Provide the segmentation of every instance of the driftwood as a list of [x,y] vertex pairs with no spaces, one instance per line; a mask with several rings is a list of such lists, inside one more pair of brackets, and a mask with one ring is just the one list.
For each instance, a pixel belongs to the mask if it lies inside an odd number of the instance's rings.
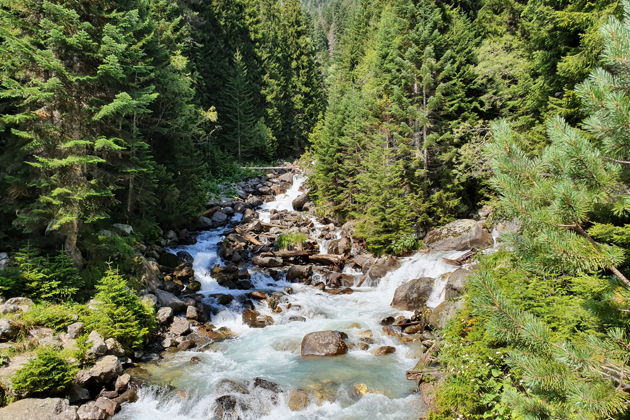
[[256,246],[259,246],[264,245],[253,236],[243,231],[243,229],[237,227],[235,230],[239,234],[246,240],[252,244]]
[[444,259],[442,260],[449,264],[455,265],[459,265],[459,266],[463,265],[466,261],[467,260],[476,254],[474,251],[469,251],[467,252],[461,256],[455,259],[442,258]]
[[340,256],[336,255],[328,254],[319,254],[315,255],[310,255],[309,258],[310,262],[319,263],[327,265],[340,265],[344,263],[344,258]]
[[292,251],[288,250],[281,251],[272,251],[261,253],[260,256],[265,257],[279,257],[285,259],[285,258],[302,257],[308,257],[313,256],[318,252],[315,250],[296,250]]

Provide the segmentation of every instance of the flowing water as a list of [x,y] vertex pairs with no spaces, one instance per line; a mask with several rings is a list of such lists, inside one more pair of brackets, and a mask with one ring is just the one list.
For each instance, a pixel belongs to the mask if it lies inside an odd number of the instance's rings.
[[[217,327],[226,326],[238,334],[238,338],[214,344],[204,352],[175,352],[155,366],[148,366],[153,378],[163,386],[142,387],[138,402],[125,406],[116,418],[120,420],[159,420],[212,419],[214,400],[226,393],[220,389],[224,379],[248,382],[257,377],[278,383],[284,391],[275,397],[268,391],[250,386],[248,395],[239,395],[247,409],[239,409],[238,416],[242,419],[341,419],[348,420],[372,418],[399,419],[417,419],[423,408],[418,394],[414,392],[415,383],[405,379],[405,371],[413,367],[419,358],[418,349],[412,345],[401,345],[396,338],[385,335],[379,322],[382,318],[401,313],[389,306],[396,288],[406,281],[420,277],[437,277],[458,267],[444,263],[443,258],[456,258],[464,252],[420,253],[403,260],[400,267],[384,276],[375,287],[358,287],[351,295],[331,295],[301,284],[289,284],[295,291],[285,299],[293,305],[279,314],[272,313],[265,303],[256,303],[260,314],[273,316],[274,324],[260,329],[250,328],[242,322],[239,304],[221,308],[211,321]],[[396,347],[396,353],[378,357],[354,346],[346,355],[327,358],[305,359],[300,358],[300,343],[306,333],[323,330],[339,330],[348,333],[348,343],[358,343],[359,331],[372,330],[374,343],[370,349],[385,345]],[[194,267],[197,279],[202,283],[202,293],[244,294],[250,292],[223,288],[210,276],[210,268],[222,262],[218,256],[218,244],[225,229],[217,229],[199,234],[197,244],[181,247],[194,257]],[[269,221],[271,210],[291,210],[291,201],[298,196],[304,178],[297,175],[291,189],[260,208],[260,220]],[[296,412],[290,411],[287,405],[289,391],[297,388],[309,390],[319,396],[318,401],[312,401],[306,409]],[[288,283],[276,281],[252,268],[252,278],[256,289],[269,292],[287,287]],[[443,300],[445,282],[436,280],[428,305],[434,307]],[[366,384],[370,392],[362,396],[357,395],[353,387],[358,384]],[[319,233],[322,224],[314,224],[312,235]],[[195,355],[202,360],[193,366],[189,360]],[[297,316],[306,318],[305,323],[289,319]],[[344,273],[358,274],[355,270],[345,267]]]

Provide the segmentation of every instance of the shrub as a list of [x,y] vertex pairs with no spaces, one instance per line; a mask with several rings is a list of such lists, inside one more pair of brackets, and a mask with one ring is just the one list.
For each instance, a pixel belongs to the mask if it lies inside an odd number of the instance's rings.
[[38,304],[33,306],[30,310],[22,315],[22,320],[28,325],[37,325],[52,328],[59,331],[64,329],[69,325],[75,322],[78,318],[80,313],[86,309],[82,305],[62,304],[56,304],[52,305],[48,304]]
[[278,236],[275,243],[276,248],[280,250],[284,250],[296,248],[301,249],[302,245],[306,242],[307,238],[306,234],[300,233],[286,233]]
[[62,302],[73,299],[76,294],[83,285],[83,281],[77,270],[73,265],[71,259],[63,252],[53,256],[40,256],[37,251],[27,246],[15,254],[15,262],[19,271],[19,292],[24,292],[34,299]]
[[59,355],[57,351],[51,348],[43,348],[37,353],[36,357],[28,362],[21,368],[17,371],[12,379],[13,388],[16,393],[22,396],[46,396],[46,397],[63,395],[75,376],[76,368],[61,357]]
[[83,319],[90,329],[94,329],[106,337],[116,338],[126,349],[136,349],[142,346],[148,336],[155,326],[153,308],[140,300],[136,293],[130,288],[126,280],[115,270],[110,267],[96,286],[98,293],[94,296],[97,303],[96,308]]

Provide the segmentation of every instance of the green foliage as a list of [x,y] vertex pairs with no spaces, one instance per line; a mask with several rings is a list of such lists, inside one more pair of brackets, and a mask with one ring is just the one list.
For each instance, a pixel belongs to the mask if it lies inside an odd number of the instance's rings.
[[11,285],[13,294],[19,294],[24,293],[37,300],[60,302],[71,300],[76,297],[84,282],[67,254],[61,253],[51,256],[40,255],[36,249],[30,247],[26,247],[17,252],[14,259],[18,275],[15,283]]
[[57,351],[51,348],[44,348],[39,350],[35,358],[26,363],[24,366],[17,371],[12,379],[12,387],[15,392],[23,396],[42,397],[63,396],[68,387],[74,378],[76,372],[76,368],[60,356]]
[[21,316],[21,321],[27,325],[38,326],[42,326],[54,329],[58,331],[64,331],[67,326],[77,321],[80,315],[85,312],[85,307],[75,304],[36,304],[30,308],[30,310]]
[[126,349],[138,349],[143,345],[155,326],[153,308],[146,305],[129,286],[123,276],[110,267],[96,286],[98,291],[94,298],[97,302],[94,309],[83,318],[87,327],[96,330],[105,337],[117,339]]
[[274,245],[275,245],[276,249],[280,250],[297,249],[301,249],[303,244],[305,243],[308,238],[306,234],[300,233],[287,233],[283,234],[280,234],[277,238]]

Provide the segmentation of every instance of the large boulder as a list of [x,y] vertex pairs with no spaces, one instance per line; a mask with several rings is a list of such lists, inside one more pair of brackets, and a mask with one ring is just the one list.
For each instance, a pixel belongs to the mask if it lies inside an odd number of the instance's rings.
[[217,225],[223,225],[227,222],[229,217],[225,213],[221,211],[216,211],[212,216],[211,220]]
[[185,311],[187,306],[184,302],[172,293],[162,290],[156,290],[156,295],[159,303],[162,307],[166,306],[171,307],[176,314]]
[[170,333],[176,336],[181,336],[187,334],[191,329],[191,325],[189,321],[184,318],[178,317],[174,318],[169,330]]
[[232,265],[224,266],[216,265],[211,271],[212,276],[220,286],[232,289],[238,289],[245,290],[253,288],[253,285],[251,281],[243,276],[242,272],[240,272],[238,267]]
[[167,251],[163,251],[159,256],[158,261],[159,264],[166,267],[174,269],[182,263],[181,259],[175,254]]
[[479,249],[490,248],[493,244],[493,238],[489,231],[483,227],[483,222],[470,219],[460,219],[441,227],[433,230],[428,233],[424,239],[425,243],[431,250],[440,251],[461,251],[474,248]]
[[143,257],[141,259],[141,267],[140,280],[150,291],[154,293],[158,289],[163,288],[163,280],[161,272],[159,265],[156,261],[147,259]]
[[295,265],[290,267],[288,271],[287,270],[286,280],[290,282],[296,282],[294,281],[309,279],[313,273],[313,269],[311,265]]
[[95,385],[103,385],[108,384],[116,380],[118,376],[122,374],[122,366],[118,358],[112,355],[107,355],[97,361],[91,368],[82,370],[77,373],[76,382],[80,385],[84,385],[88,387]]
[[463,308],[464,304],[464,299],[459,299],[457,300],[446,300],[440,304],[432,310],[429,316],[428,322],[432,327],[441,329],[445,327],[448,322],[456,316],[459,311]]
[[382,278],[389,272],[399,267],[400,263],[396,257],[390,256],[382,257],[379,258],[371,264],[366,273],[368,278],[372,280],[376,280]]
[[107,352],[107,346],[104,338],[95,330],[90,333],[86,342],[89,346],[87,353],[87,357],[93,359],[105,355]]
[[292,202],[292,206],[295,211],[301,211],[304,209],[304,205],[307,203],[308,199],[308,195],[307,194],[303,194],[295,198]]
[[403,310],[408,310],[410,311],[422,308],[425,304],[433,289],[434,279],[429,277],[422,277],[407,282],[398,287],[395,292],[391,304],[392,307]]
[[68,399],[54,398],[37,399],[35,398],[27,398],[12,403],[7,406],[0,409],[0,419],[23,420],[77,420],[77,408],[69,405]]
[[341,355],[347,353],[348,347],[344,340],[347,336],[344,332],[330,330],[326,331],[319,331],[310,333],[304,336],[301,343],[301,357],[318,356],[332,356]]
[[329,248],[329,254],[337,254],[341,255],[350,253],[352,249],[352,244],[351,240],[347,237],[342,237],[342,238],[331,241]]

